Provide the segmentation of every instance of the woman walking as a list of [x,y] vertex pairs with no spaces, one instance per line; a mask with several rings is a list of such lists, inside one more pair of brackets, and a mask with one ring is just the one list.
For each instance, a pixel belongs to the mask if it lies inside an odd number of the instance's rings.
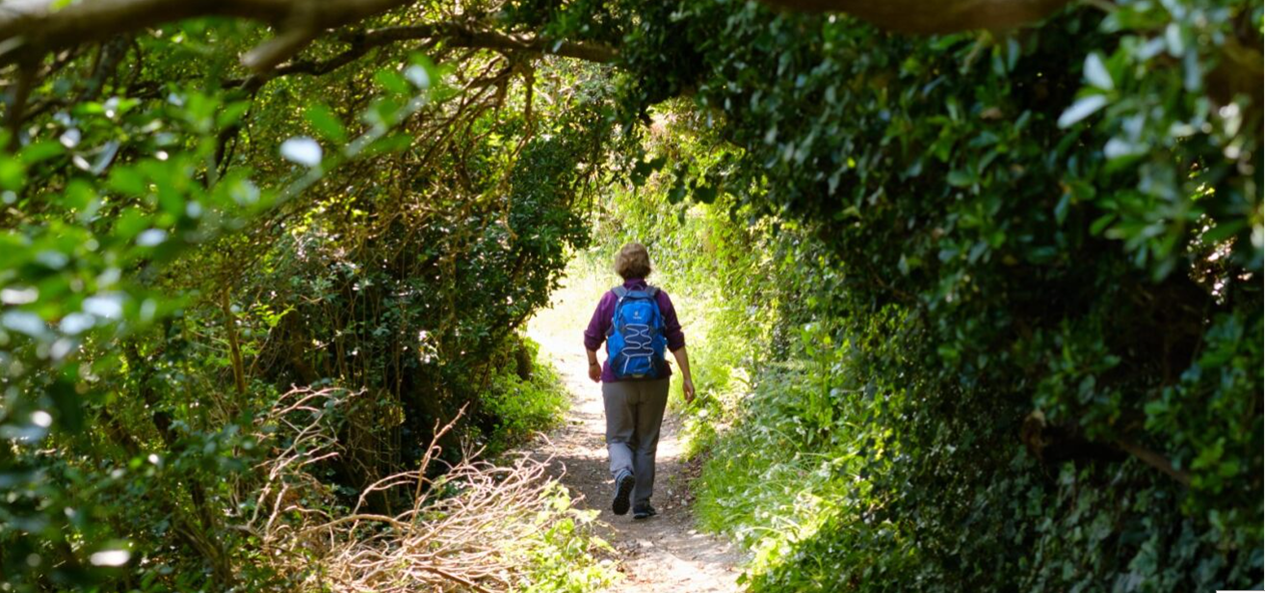
[[[606,420],[606,437],[611,473],[616,483],[612,509],[616,515],[625,515],[632,506],[634,519],[644,519],[657,514],[650,503],[655,475],[655,455],[668,394],[671,368],[664,356],[665,349],[674,355],[683,376],[683,392],[687,403],[692,401],[694,394],[684,336],[673,305],[666,292],[645,282],[651,271],[649,255],[640,243],[629,243],[621,248],[615,259],[614,269],[624,280],[623,285],[610,290],[602,297],[584,334],[591,380],[601,382]],[[607,346],[607,359],[599,366],[596,352],[604,340]]]

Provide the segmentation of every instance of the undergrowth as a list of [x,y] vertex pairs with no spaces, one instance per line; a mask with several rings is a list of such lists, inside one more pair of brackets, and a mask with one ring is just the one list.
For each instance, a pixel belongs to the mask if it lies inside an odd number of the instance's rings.
[[520,347],[513,363],[497,369],[488,381],[488,385],[480,401],[484,412],[488,417],[486,453],[495,455],[523,442],[535,433],[548,430],[560,423],[569,405],[568,395],[552,363],[541,356],[539,344],[524,336],[519,338]]
[[517,549],[526,573],[520,587],[526,593],[584,593],[601,590],[619,581],[620,575],[615,569],[615,548],[592,532],[599,511],[574,509],[568,490],[555,482],[548,499],[537,513],[534,522],[540,529],[523,539],[512,544]]

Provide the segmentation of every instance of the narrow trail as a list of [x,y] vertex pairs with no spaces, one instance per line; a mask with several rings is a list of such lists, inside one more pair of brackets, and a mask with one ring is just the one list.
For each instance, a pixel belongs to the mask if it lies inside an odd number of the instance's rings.
[[546,440],[541,438],[533,449],[540,455],[553,457],[552,470],[573,493],[580,508],[599,510],[604,538],[618,550],[625,579],[610,590],[639,593],[729,593],[743,590],[734,581],[740,574],[741,555],[734,545],[698,531],[689,503],[693,500],[687,489],[688,469],[682,458],[678,416],[670,409],[665,418],[657,455],[655,492],[652,501],[660,514],[647,520],[633,521],[631,514],[616,517],[609,508],[612,489],[604,440],[605,422],[599,386],[586,377],[587,365],[579,336],[601,289],[570,286],[556,292],[551,309],[541,313],[529,325],[528,334],[541,345],[541,355],[554,363],[572,399],[564,424],[552,432]]

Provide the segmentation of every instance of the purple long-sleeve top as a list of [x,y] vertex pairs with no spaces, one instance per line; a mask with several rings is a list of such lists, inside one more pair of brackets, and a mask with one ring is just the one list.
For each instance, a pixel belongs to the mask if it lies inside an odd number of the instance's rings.
[[[584,341],[586,349],[596,352],[605,340],[613,322],[614,311],[618,298],[613,291],[607,291],[599,302],[595,311],[584,333]],[[685,338],[671,299],[664,290],[659,289],[656,295],[656,300],[663,317],[666,341],[668,350],[674,352],[685,346]],[[601,378],[602,382],[614,382],[622,380],[615,377],[611,368],[608,355],[607,360],[603,362]],[[643,290],[648,286],[644,279],[635,278],[626,280],[623,285],[628,290]],[[671,375],[671,366],[664,361],[662,376]]]

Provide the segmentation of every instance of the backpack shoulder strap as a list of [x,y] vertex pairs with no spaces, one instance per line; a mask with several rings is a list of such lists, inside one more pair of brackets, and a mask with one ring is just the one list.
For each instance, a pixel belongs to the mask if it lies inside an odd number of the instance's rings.
[[659,286],[648,286],[647,291],[653,304],[653,309],[655,312],[656,322],[661,331],[664,326],[666,321],[663,316],[663,312],[660,308],[659,301],[657,297],[660,292]]
[[625,287],[621,286],[617,286],[611,290],[618,298],[622,298],[627,295],[628,291]]

